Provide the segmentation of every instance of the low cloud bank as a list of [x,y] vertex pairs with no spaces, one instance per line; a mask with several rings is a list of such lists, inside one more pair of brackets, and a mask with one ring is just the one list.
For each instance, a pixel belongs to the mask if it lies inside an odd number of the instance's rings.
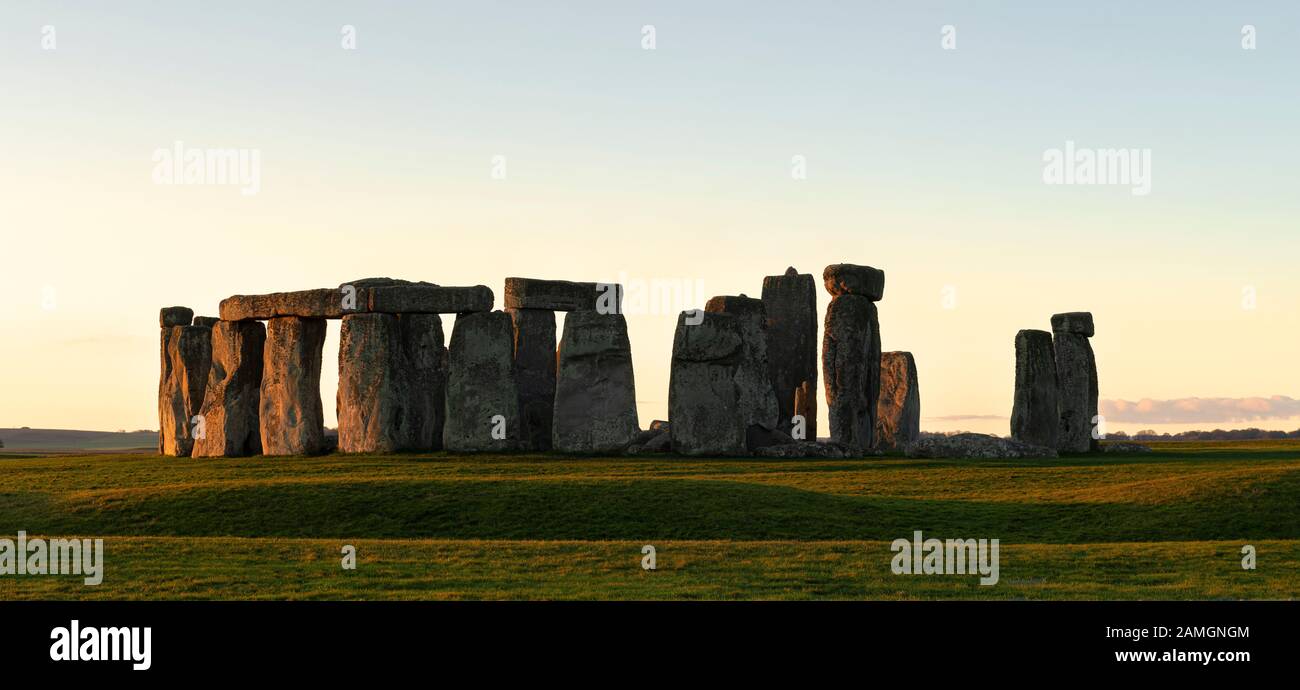
[[1135,402],[1122,400],[1101,400],[1099,406],[1099,412],[1108,422],[1161,424],[1168,423],[1213,423],[1246,422],[1273,419],[1285,419],[1300,416],[1300,400],[1277,395],[1269,397],[1222,398],[1186,398],[1167,400],[1143,399]]

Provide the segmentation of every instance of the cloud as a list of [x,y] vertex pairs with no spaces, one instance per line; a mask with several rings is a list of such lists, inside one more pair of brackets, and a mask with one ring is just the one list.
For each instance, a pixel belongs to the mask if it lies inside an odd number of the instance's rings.
[[1272,419],[1284,419],[1300,416],[1300,400],[1276,395],[1269,397],[1221,398],[1186,398],[1167,400],[1142,399],[1136,402],[1121,400],[1102,400],[1099,405],[1099,413],[1109,422],[1140,423],[1199,423],[1244,422]]
[[953,415],[930,417],[925,418],[930,421],[962,421],[985,420],[999,420],[1008,419],[1008,417],[1001,415],[960,414],[958,415]]

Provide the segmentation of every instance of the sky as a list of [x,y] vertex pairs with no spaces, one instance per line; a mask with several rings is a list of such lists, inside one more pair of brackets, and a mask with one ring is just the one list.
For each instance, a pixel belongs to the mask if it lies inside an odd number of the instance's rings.
[[[224,296],[332,286],[371,275],[493,288],[500,308],[503,279],[516,276],[676,287],[674,299],[628,315],[642,427],[664,417],[676,313],[722,294],[760,295],[762,279],[791,267],[817,276],[828,263],[858,263],[884,269],[888,281],[879,307],[883,349],[913,351],[918,365],[924,429],[1007,433],[1014,382],[1014,336],[1022,328],[1049,329],[1053,312],[1092,311],[1101,395],[1110,430],[1299,426],[1300,259],[1300,88],[1300,6],[1293,2],[1044,3],[1024,2],[217,3],[11,3],[0,6],[0,254],[6,298],[0,301],[0,425],[113,430],[157,429],[158,308],[183,304],[211,316]],[[1046,159],[1070,149],[1146,151],[1149,193],[1134,194],[1134,184],[1047,184]],[[257,154],[258,184],[159,184],[158,150],[238,149]],[[322,383],[327,425],[333,426],[338,322],[331,322]]]

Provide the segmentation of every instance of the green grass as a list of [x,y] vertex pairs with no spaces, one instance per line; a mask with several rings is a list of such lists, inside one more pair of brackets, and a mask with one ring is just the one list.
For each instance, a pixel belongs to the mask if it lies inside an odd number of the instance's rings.
[[[902,459],[783,461],[721,459],[410,455],[200,460],[121,455],[0,460],[0,534],[104,537],[107,566],[104,585],[86,588],[76,577],[0,576],[0,598],[479,598],[722,599],[745,598],[936,598],[1121,599],[1294,598],[1300,595],[1300,442],[1156,443],[1157,453],[1137,456],[1084,455],[1056,460],[940,461]],[[1001,539],[1001,582],[982,588],[974,576],[900,576],[891,574],[889,543],[918,529],[928,537]],[[360,563],[354,572],[339,568],[341,544],[357,545]],[[659,570],[646,573],[640,566],[642,544],[656,545]],[[1257,546],[1258,570],[1240,568],[1242,544]]]

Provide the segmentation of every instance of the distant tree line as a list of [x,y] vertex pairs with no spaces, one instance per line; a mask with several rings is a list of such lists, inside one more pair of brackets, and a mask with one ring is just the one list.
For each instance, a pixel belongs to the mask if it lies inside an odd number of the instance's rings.
[[[1195,430],[1176,433],[1159,433],[1153,430],[1142,430],[1132,434],[1121,431],[1107,433],[1105,440],[1114,441],[1199,441],[1259,440],[1300,439],[1300,429],[1289,431],[1250,428],[1229,430],[1217,429],[1211,431]],[[918,435],[922,438],[945,437],[968,432],[964,431],[934,432],[923,431]]]
[[1159,433],[1153,430],[1142,430],[1130,435],[1124,432],[1107,433],[1106,440],[1129,441],[1207,441],[1293,439],[1300,439],[1300,429],[1289,431],[1250,428],[1229,430],[1217,429],[1211,431],[1195,430],[1176,433]]

